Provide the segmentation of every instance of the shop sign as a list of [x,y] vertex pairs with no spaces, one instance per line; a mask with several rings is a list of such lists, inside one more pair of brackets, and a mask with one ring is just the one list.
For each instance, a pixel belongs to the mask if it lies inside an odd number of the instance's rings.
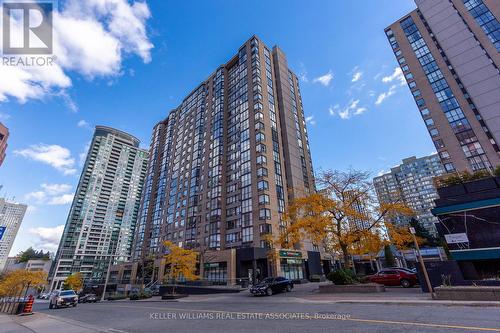
[[448,234],[444,235],[447,243],[450,244],[464,243],[468,243],[469,241],[466,233],[456,233],[454,234]]
[[294,251],[280,250],[279,253],[280,257],[285,257],[298,258],[302,258],[302,253],[298,251]]
[[218,262],[216,263],[206,263],[204,264],[204,268],[215,268],[219,267],[219,263]]

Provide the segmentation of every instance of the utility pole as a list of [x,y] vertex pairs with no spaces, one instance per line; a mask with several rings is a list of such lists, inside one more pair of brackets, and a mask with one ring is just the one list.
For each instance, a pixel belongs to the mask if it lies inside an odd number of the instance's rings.
[[111,269],[112,258],[115,256],[111,255],[108,257],[110,258],[109,260],[107,272],[104,285],[103,291],[101,297],[101,301],[104,301],[105,297],[105,294],[107,287],[108,282]]
[[412,235],[413,239],[417,252],[419,262],[421,266],[422,271],[425,278],[426,284],[428,288],[432,298],[434,299],[434,291],[431,284],[425,265],[422,257],[418,243],[415,235],[416,231],[413,227],[410,227],[410,232]]

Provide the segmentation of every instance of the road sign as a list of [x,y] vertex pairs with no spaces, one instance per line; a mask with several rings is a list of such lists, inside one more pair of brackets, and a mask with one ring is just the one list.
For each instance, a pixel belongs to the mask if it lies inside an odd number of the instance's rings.
[[2,240],[4,234],[6,229],[6,227],[2,226],[0,226],[0,240]]
[[450,244],[464,243],[468,243],[469,241],[466,233],[456,233],[454,234],[448,234],[444,235],[447,243]]

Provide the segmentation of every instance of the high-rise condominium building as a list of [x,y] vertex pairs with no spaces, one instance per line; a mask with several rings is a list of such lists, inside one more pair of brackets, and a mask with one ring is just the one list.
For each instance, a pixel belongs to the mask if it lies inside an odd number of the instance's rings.
[[7,147],[8,146],[7,142],[9,135],[9,131],[7,127],[5,127],[1,122],[0,125],[0,166],[2,165],[4,160],[5,160]]
[[[239,278],[264,277],[276,273],[293,278],[306,278],[306,271],[312,274],[320,274],[321,264],[319,252],[310,243],[295,251],[281,251],[278,263],[273,266],[268,260],[268,234],[276,235],[286,227],[283,215],[290,199],[315,192],[315,186],[306,125],[297,76],[289,69],[285,55],[277,46],[271,49],[255,36],[241,47],[233,58],[219,68],[186,97],[179,107],[171,111],[167,118],[156,125],[153,131],[150,152],[150,158],[135,241],[133,257],[136,262],[152,256],[159,258],[164,255],[162,241],[169,240],[183,247],[196,249],[202,253],[201,278],[229,282]],[[156,263],[159,272],[155,278],[161,280],[165,265],[158,259]]]
[[488,169],[500,165],[500,149],[498,145],[500,141],[500,22],[500,0],[415,0],[418,8],[390,26],[385,31],[444,166],[447,172],[460,171],[474,171]]
[[2,272],[6,264],[8,256],[13,244],[27,209],[26,205],[6,201],[4,198],[0,198],[0,272]]
[[[380,203],[404,203],[416,212],[419,223],[431,233],[436,235],[436,230],[434,224],[437,220],[430,211],[434,206],[434,201],[438,196],[433,180],[436,177],[442,176],[445,172],[438,155],[433,155],[420,158],[412,157],[403,160],[399,166],[392,168],[390,173],[374,178],[374,184],[377,194]],[[407,217],[399,216],[389,221],[399,226],[408,224],[410,221]]]
[[100,280],[105,277],[109,262],[113,263],[130,260],[134,232],[138,214],[142,189],[147,167],[148,152],[139,148],[139,140],[128,134],[118,130],[97,125],[88,153],[75,196],[68,217],[52,271],[52,289],[59,288],[60,284],[72,273],[81,272],[86,280]]

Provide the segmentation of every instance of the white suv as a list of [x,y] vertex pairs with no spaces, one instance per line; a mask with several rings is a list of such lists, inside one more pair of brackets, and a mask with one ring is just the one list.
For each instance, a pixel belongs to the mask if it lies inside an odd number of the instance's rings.
[[71,306],[76,307],[78,302],[78,297],[76,293],[72,290],[64,290],[62,291],[55,291],[51,294],[49,304],[49,309],[58,308],[64,306]]

